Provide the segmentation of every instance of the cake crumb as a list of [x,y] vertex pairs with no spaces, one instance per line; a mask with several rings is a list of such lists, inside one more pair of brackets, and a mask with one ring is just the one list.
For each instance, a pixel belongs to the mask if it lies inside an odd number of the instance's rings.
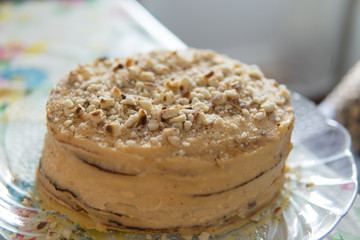
[[160,239],[163,240],[168,240],[167,236],[165,235],[167,234],[162,234]]
[[279,216],[283,209],[281,208],[283,207],[277,207],[274,211],[274,216],[277,216],[275,217]]
[[45,239],[48,240],[57,240],[61,239],[61,234],[58,233],[54,231],[50,230],[50,232],[49,230]]
[[31,207],[33,204],[32,199],[28,197],[24,197],[26,198],[23,198],[22,202],[21,202],[24,206]]
[[306,183],[306,188],[309,188],[314,186],[314,183],[312,182],[308,183]]
[[256,223],[258,223],[260,221],[261,217],[259,214],[256,214],[252,216],[251,215],[250,220]]
[[72,231],[68,229],[66,229],[62,232],[62,236],[67,239],[71,239],[70,238],[72,234]]
[[199,240],[209,240],[210,236],[210,233],[206,232],[203,232],[198,236]]
[[193,239],[193,235],[182,235],[182,238],[185,240],[192,240]]

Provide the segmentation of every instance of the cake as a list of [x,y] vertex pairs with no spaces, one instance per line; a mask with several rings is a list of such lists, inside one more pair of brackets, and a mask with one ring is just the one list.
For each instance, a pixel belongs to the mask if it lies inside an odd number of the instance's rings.
[[290,102],[291,95],[284,85],[279,85],[274,79],[267,79],[256,65],[248,65],[208,50],[187,49],[175,51],[162,50],[116,59],[100,58],[91,63],[80,65],[62,78],[52,90],[47,103],[47,132],[37,175],[38,194],[46,207],[56,210],[85,227],[105,231],[110,229],[139,232],[179,232],[189,234],[208,232],[214,233],[239,225],[267,206],[280,195],[285,179],[285,163],[291,149],[291,135],[294,123],[293,109]]

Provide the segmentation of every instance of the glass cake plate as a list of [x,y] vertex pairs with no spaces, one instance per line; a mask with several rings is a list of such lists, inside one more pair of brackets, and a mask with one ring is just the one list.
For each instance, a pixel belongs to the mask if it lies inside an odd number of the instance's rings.
[[2,116],[0,123],[0,238],[7,239],[44,239],[48,235],[74,239],[209,239],[293,239],[321,239],[331,231],[351,207],[357,192],[357,173],[350,147],[350,137],[346,130],[337,122],[324,118],[317,110],[315,104],[294,92],[292,100],[295,110],[296,122],[293,134],[293,140],[294,147],[288,159],[288,163],[291,170],[287,174],[288,180],[279,200],[263,212],[254,217],[252,222],[240,228],[213,236],[204,233],[199,236],[182,236],[178,234],[170,234],[156,235],[118,232],[101,233],[84,229],[54,212],[41,210],[33,193],[34,189],[35,173],[41,153],[45,130],[45,105],[49,90],[45,89],[36,92],[10,106]]

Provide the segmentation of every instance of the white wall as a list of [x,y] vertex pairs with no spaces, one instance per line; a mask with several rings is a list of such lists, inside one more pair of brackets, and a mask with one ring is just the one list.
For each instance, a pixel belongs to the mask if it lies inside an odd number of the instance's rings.
[[360,1],[356,0],[353,0],[353,2],[350,14],[349,19],[348,29],[350,37],[347,42],[344,43],[345,47],[345,55],[343,63],[343,67],[344,69],[348,69],[353,66],[356,62],[360,60]]
[[[279,81],[287,84],[292,89],[314,99],[318,99],[324,96],[336,83],[347,65],[343,59],[358,58],[360,56],[341,52],[343,43],[349,42],[345,33],[349,32],[345,24],[353,4],[352,0],[298,0],[294,1],[284,0],[190,0],[139,0],[142,4],[166,26],[188,45],[192,47],[213,49],[245,62],[259,64],[268,77],[275,78]],[[355,44],[359,49],[359,44]]]

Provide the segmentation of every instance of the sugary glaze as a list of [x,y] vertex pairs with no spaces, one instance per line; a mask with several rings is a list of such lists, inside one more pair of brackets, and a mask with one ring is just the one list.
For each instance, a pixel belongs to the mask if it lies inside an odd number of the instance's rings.
[[268,204],[280,193],[284,180],[284,164],[291,148],[290,139],[294,121],[289,92],[286,87],[266,78],[256,66],[250,66],[210,51],[189,49],[181,51],[159,51],[116,60],[99,59],[92,63],[77,68],[60,80],[51,93],[47,106],[48,131],[38,173],[39,192],[42,200],[87,227],[102,230],[109,228],[142,231],[159,231],[193,233],[205,231],[217,231],[239,223]]

